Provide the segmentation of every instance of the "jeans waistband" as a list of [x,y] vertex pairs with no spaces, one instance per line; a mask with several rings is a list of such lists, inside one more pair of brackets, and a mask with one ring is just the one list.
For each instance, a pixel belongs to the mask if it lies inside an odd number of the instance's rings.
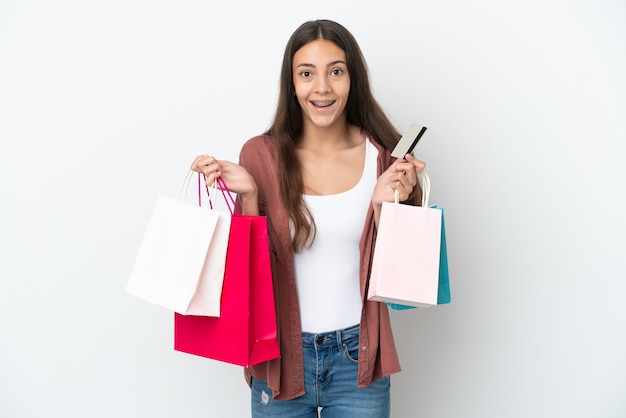
[[344,329],[319,333],[309,333],[303,332],[302,335],[303,346],[308,347],[313,347],[315,346],[320,347],[336,345],[340,347],[344,341],[359,336],[360,325],[358,324]]

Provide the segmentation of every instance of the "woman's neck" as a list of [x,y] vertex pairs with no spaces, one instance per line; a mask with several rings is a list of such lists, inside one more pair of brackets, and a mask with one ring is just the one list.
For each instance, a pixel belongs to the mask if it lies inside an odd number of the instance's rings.
[[346,124],[338,124],[328,127],[320,127],[312,125],[308,126],[305,123],[302,136],[296,144],[296,147],[300,149],[307,149],[314,148],[320,150],[328,150],[330,151],[340,149],[350,148],[361,142],[360,134],[360,130],[357,126]]

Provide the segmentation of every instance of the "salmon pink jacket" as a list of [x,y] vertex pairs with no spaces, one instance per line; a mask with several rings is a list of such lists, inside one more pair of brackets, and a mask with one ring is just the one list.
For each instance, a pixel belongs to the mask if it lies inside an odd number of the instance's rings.
[[[239,163],[247,169],[257,184],[260,215],[266,216],[269,236],[278,334],[281,357],[243,369],[245,377],[249,385],[252,378],[265,380],[272,391],[274,399],[287,400],[302,396],[305,391],[303,369],[302,333],[292,254],[289,215],[281,199],[280,188],[277,145],[271,136],[261,135],[249,139],[240,150]],[[388,308],[384,303],[368,301],[366,297],[376,232],[373,210],[370,204],[360,242],[360,286],[363,303],[360,325],[358,368],[358,387],[366,387],[379,378],[401,371],[392,333]],[[389,151],[363,133],[365,137],[372,142],[379,152],[377,160],[377,177],[395,161]]]

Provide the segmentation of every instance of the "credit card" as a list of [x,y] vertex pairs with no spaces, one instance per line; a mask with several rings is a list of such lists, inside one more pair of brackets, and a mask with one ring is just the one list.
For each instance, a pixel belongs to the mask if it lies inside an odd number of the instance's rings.
[[391,155],[396,158],[404,158],[406,154],[411,153],[427,129],[426,127],[415,124],[411,124],[398,143],[394,149]]

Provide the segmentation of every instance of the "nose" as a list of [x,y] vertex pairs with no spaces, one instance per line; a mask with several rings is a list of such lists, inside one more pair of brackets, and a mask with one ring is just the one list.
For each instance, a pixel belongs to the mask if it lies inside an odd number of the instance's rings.
[[316,88],[316,92],[321,93],[329,93],[331,90],[331,86],[327,75],[322,75],[317,78]]

